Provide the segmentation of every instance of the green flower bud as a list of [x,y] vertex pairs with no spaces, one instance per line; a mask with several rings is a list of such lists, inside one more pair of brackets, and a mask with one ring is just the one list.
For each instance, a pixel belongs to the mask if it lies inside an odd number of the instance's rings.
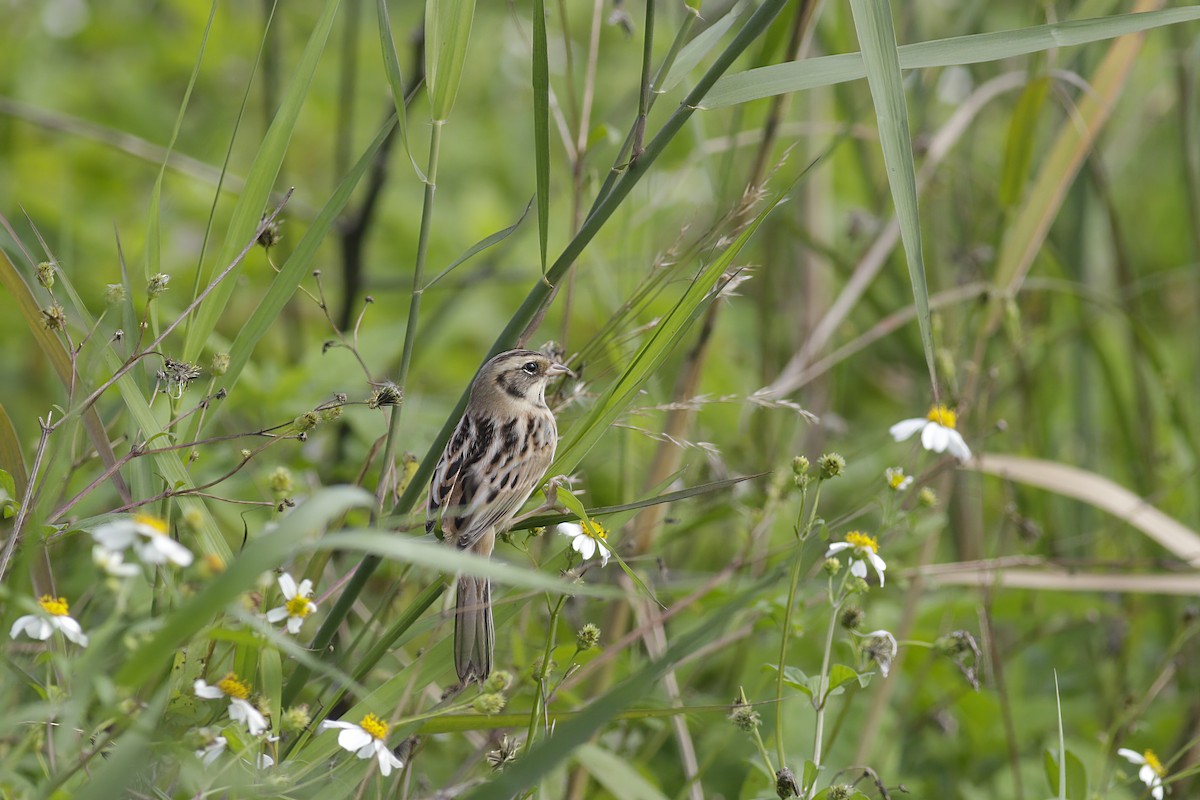
[[123,284],[107,284],[105,288],[104,296],[106,304],[113,305],[123,302],[126,298],[125,288]]
[[581,651],[586,651],[597,646],[600,638],[601,631],[594,623],[586,623],[577,631],[577,648]]
[[293,424],[297,431],[302,432],[307,432],[315,428],[320,421],[319,416],[316,412],[309,411],[295,418]]
[[268,481],[272,492],[278,498],[289,496],[294,492],[294,483],[292,475],[288,468],[281,466],[276,468],[269,476]]
[[822,565],[822,568],[825,573],[830,576],[836,576],[840,571],[842,567],[841,561],[836,557],[830,557],[825,559]]
[[45,262],[37,264],[36,271],[36,276],[39,284],[48,290],[53,288],[55,281],[55,268],[51,263]]
[[213,354],[210,365],[210,371],[213,376],[220,376],[226,374],[230,365],[231,359],[229,352],[219,352]]
[[826,480],[842,475],[845,469],[846,465],[845,459],[839,454],[835,453],[828,453],[822,455],[818,461],[818,468],[821,479]]
[[476,697],[472,704],[472,706],[477,713],[490,716],[499,713],[504,707],[506,703],[506,699],[503,694],[495,692],[481,694]]
[[496,670],[484,681],[481,688],[484,693],[497,693],[506,691],[510,687],[515,677],[509,672],[505,670]]
[[792,469],[794,474],[798,476],[806,474],[809,470],[810,466],[809,460],[804,455],[798,455],[792,459]]
[[298,733],[308,728],[311,723],[311,716],[308,704],[301,704],[289,708],[284,712],[281,722],[281,728],[284,733]]
[[164,293],[169,287],[170,276],[163,273],[157,273],[148,280],[147,287],[147,293],[152,299]]

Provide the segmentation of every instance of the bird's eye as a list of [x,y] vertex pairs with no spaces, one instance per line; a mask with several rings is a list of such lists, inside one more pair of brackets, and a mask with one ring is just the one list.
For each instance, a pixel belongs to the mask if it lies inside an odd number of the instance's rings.
[[537,363],[533,361],[529,361],[524,364],[521,369],[526,373],[530,375],[534,375],[538,372],[538,367]]

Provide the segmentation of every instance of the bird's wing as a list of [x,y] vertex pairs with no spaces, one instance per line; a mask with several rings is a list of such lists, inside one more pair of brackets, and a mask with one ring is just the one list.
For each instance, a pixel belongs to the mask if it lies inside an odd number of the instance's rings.
[[[463,446],[447,449],[451,456],[447,461],[444,479],[439,483],[436,476],[430,495],[431,508],[437,503],[442,528],[448,539],[461,549],[471,548],[490,531],[497,530],[507,523],[529,496],[553,458],[555,438],[552,427],[549,434],[530,437],[522,428],[524,420],[512,419],[497,427],[489,419],[472,420]],[[450,444],[457,441],[457,432]]]
[[426,509],[426,531],[431,534],[440,522],[445,533],[452,536],[457,530],[449,530],[446,526],[452,523],[452,518],[442,519],[442,509],[458,507],[461,503],[461,480],[467,455],[474,437],[475,421],[470,415],[464,415],[460,420],[438,461],[430,485]]

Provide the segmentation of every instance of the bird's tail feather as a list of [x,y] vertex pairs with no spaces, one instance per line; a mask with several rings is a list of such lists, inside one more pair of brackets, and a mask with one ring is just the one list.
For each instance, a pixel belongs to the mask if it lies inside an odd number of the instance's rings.
[[490,592],[490,581],[486,578],[461,576],[457,582],[454,642],[455,665],[459,679],[464,684],[474,681],[482,682],[489,676],[492,668],[494,641],[494,631]]

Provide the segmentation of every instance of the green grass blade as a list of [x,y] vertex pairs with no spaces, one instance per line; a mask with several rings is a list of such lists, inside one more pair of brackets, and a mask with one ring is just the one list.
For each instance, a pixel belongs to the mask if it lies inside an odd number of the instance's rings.
[[[169,141],[164,152],[161,165],[152,190],[148,218],[144,265],[144,279],[149,280],[150,276],[161,272],[160,265],[160,218],[162,189],[166,171],[175,147],[199,73],[217,9],[218,3],[213,0],[210,9],[192,71],[176,119]],[[157,303],[150,306],[151,330],[156,337],[159,331]]]
[[426,5],[425,27],[426,78],[432,119],[436,122],[443,122],[448,118],[457,94],[468,47],[476,0],[427,0]]
[[309,537],[318,534],[327,523],[352,508],[370,506],[370,494],[354,487],[336,487],[320,491],[279,521],[275,529],[251,541],[237,558],[228,563],[227,568],[166,618],[151,640],[138,649],[115,674],[114,679],[121,686],[139,687],[154,679],[177,649],[193,637],[242,593],[253,587],[262,573],[277,568]]
[[367,553],[445,573],[470,575],[489,578],[499,583],[537,591],[603,597],[620,597],[624,593],[614,587],[595,584],[577,584],[561,580],[539,571],[479,556],[444,544],[401,535],[391,532],[364,530],[349,530],[329,534],[307,545],[305,549],[331,549]]
[[722,38],[732,27],[740,15],[742,8],[741,4],[736,4],[723,17],[696,36],[680,50],[668,72],[661,80],[661,91],[669,91],[675,87],[715,48]]
[[522,213],[519,219],[512,225],[488,236],[473,245],[452,262],[425,285],[424,289],[427,290],[442,279],[459,266],[481,252],[501,242],[517,230],[526,218],[533,204],[532,199]]
[[219,386],[228,389],[233,387],[258,343],[266,334],[309,271],[320,247],[327,237],[358,184],[373,162],[378,151],[396,123],[394,116],[383,127],[336,189],[318,215],[309,226],[303,238],[282,266],[265,295],[255,308],[250,317],[242,326],[230,350],[230,366],[220,380]]
[[[333,23],[340,0],[328,0],[316,23],[279,108],[265,136],[246,178],[246,183],[234,209],[221,247],[217,256],[215,270],[222,270],[236,258],[258,227],[283,161],[296,122]],[[240,264],[212,293],[197,310],[187,333],[183,356],[186,361],[197,361],[231,298],[241,269]]]
[[629,362],[621,376],[605,391],[588,412],[573,425],[562,438],[555,460],[547,474],[571,474],[584,457],[635,398],[640,388],[658,369],[705,304],[713,299],[710,294],[722,276],[762,222],[779,201],[776,200],[757,216],[753,222],[728,246],[722,254],[701,270],[675,306],[655,327],[647,340]]
[[[1038,26],[1015,30],[969,35],[906,45],[898,48],[900,69],[913,69],[990,62],[1068,46],[1075,46],[1114,38],[1128,34],[1200,19],[1200,7],[1191,6],[1136,14],[1119,15]],[[729,106],[784,93],[798,91],[860,79],[867,76],[861,53],[850,53],[784,63],[728,75],[720,79],[702,99],[701,108],[711,109]]]
[[2,403],[0,403],[0,469],[8,473],[12,478],[16,495],[13,499],[19,502],[25,490],[28,477],[20,442],[14,426]]
[[906,101],[889,3],[884,0],[851,0],[851,7],[878,121],[879,137],[902,238],[917,312],[917,318],[934,397],[939,393],[920,228],[915,173]]
[[1020,202],[1032,159],[1038,121],[1050,89],[1050,79],[1043,76],[1034,79],[1025,87],[1015,107],[1008,131],[1004,163],[1002,170],[999,194],[1000,203],[1007,209]]
[[627,760],[595,744],[585,743],[579,747],[575,754],[576,761],[589,772],[599,785],[605,788],[612,796],[628,800],[668,800],[667,796],[651,783]]
[[404,85],[388,12],[386,0],[378,0],[376,5],[378,28],[382,53],[386,72],[397,115],[399,135],[406,154],[419,179],[424,182],[426,177],[413,156],[408,138],[407,111],[405,100]]
[[544,0],[534,0],[533,22],[532,70],[536,183],[536,194],[538,208],[540,263],[542,273],[546,273],[548,244],[550,171],[549,134],[549,81],[548,50]]

